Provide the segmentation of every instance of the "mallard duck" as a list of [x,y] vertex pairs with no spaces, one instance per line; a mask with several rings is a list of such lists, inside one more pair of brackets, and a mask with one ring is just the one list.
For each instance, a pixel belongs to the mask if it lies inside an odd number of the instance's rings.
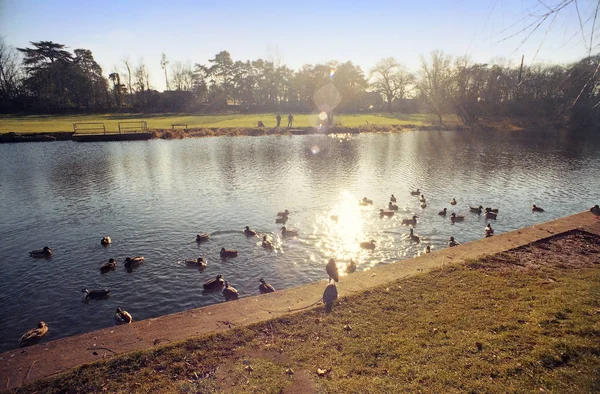
[[427,245],[424,251],[425,254],[427,254],[431,253],[431,249],[430,245]]
[[255,237],[258,235],[256,231],[249,228],[249,226],[246,226],[244,232],[244,233],[246,236]]
[[419,201],[422,202],[426,202],[425,196],[424,195],[420,195],[419,197]]
[[222,247],[222,249],[220,251],[220,257],[222,258],[233,257],[237,257],[238,255],[238,251],[236,250],[229,250]]
[[492,225],[488,223],[486,227],[485,226],[484,234],[485,232],[485,237],[492,237],[490,236],[494,235],[494,229],[490,226]]
[[111,244],[111,242],[112,242],[110,237],[108,236],[104,236],[106,237],[103,237],[101,241],[101,245],[106,246]]
[[591,212],[595,215],[600,216],[600,209],[599,205],[594,205],[591,209],[590,207],[590,212]]
[[534,203],[532,206],[532,212],[544,212],[545,210],[543,208],[539,207],[537,207]]
[[456,215],[455,213],[452,213],[450,219],[453,223],[456,222],[464,221],[465,217],[463,216]]
[[42,258],[51,257],[52,255],[52,250],[47,246],[46,245],[43,249],[39,250],[30,251],[29,254],[32,257],[38,258]]
[[269,249],[273,249],[273,245],[271,241],[267,239],[267,235],[263,236],[262,245],[263,248]]
[[263,278],[260,278],[259,281],[261,283],[259,286],[259,292],[262,294],[268,293],[275,292],[275,290],[273,286],[267,283],[266,282]]
[[420,208],[425,208],[427,207],[427,203],[425,201],[421,201],[420,204]]
[[449,240],[448,245],[449,247],[453,247],[459,245],[460,245],[460,243],[454,239],[455,238],[451,236]]
[[454,197],[450,202],[451,205],[456,205],[457,203]]
[[371,241],[362,242],[360,243],[360,247],[364,249],[373,250],[376,248],[376,244],[375,240],[369,240]]
[[207,261],[201,256],[200,256],[195,260],[186,260],[184,261],[186,265],[198,267],[202,269],[207,267]]
[[282,216],[284,217],[280,217],[276,218],[275,223],[278,224],[285,224],[288,220],[288,216]]
[[394,204],[390,201],[388,204],[388,209],[391,210],[397,211],[398,210],[398,206],[395,204]]
[[108,262],[102,265],[100,268],[101,273],[105,273],[115,269],[116,267],[116,262],[114,258],[110,258]]
[[372,205],[373,203],[373,201],[372,200],[368,199],[365,197],[363,197],[363,199],[359,201],[360,205],[366,206],[367,205]]
[[277,213],[277,216],[280,217],[287,217],[289,214],[289,212],[286,208],[285,210]]
[[414,215],[413,214],[412,218],[406,219],[402,219],[402,225],[410,225],[414,226],[417,224],[417,220],[418,216]]
[[93,290],[84,289],[80,290],[85,294],[84,297],[86,299],[100,299],[108,297],[111,290],[107,289],[95,289]]
[[297,237],[298,235],[298,230],[293,230],[287,229],[284,225],[281,229],[282,235],[284,238],[287,237]]
[[239,298],[239,294],[237,290],[231,286],[230,286],[228,281],[225,281],[224,284],[225,286],[222,292],[223,296],[225,297],[226,301],[235,300]]
[[206,233],[198,233],[196,237],[196,242],[199,243],[207,241],[210,239],[210,234]]
[[420,243],[420,237],[414,234],[413,228],[411,228],[410,231],[410,237],[411,241],[416,243]]
[[356,263],[351,259],[346,268],[346,272],[349,273],[353,273],[356,271],[357,267]]
[[496,219],[497,217],[497,213],[491,212],[492,211],[487,211],[485,214],[485,218],[488,219]]
[[144,257],[142,256],[137,256],[135,257],[127,257],[124,262],[124,264],[125,268],[129,269],[137,267],[143,263],[144,261]]
[[392,194],[390,198],[390,201],[394,203],[397,201],[396,197]]
[[412,191],[410,192],[412,196],[413,195],[417,195],[417,196],[421,194],[420,191],[420,190],[418,187],[416,191]]
[[222,277],[223,276],[219,274],[214,278],[205,282],[202,287],[206,290],[220,290],[224,285],[224,281]]
[[37,327],[28,331],[23,335],[21,337],[19,341],[21,347],[32,345],[36,342],[48,332],[48,326],[44,321],[40,321]]
[[476,207],[469,206],[470,212],[477,213],[477,214],[481,214],[483,210],[483,208],[482,206]]
[[340,281],[339,280],[339,274],[337,265],[334,259],[330,259],[327,264],[326,267],[326,271],[329,277],[329,281],[330,283],[332,279],[336,282]]
[[379,217],[384,217],[384,216],[388,217],[392,217],[393,216],[395,212],[393,211],[387,211],[383,209],[380,209],[379,215],[381,216]]
[[115,322],[119,325],[121,324],[125,324],[132,323],[132,318],[131,314],[126,311],[124,311],[120,308],[117,308],[114,317]]
[[486,207],[485,210],[486,212],[490,212],[497,213],[499,212],[499,209],[497,208]]
[[439,212],[438,211],[438,215],[442,216],[446,216],[447,212],[447,208],[443,208],[443,210]]

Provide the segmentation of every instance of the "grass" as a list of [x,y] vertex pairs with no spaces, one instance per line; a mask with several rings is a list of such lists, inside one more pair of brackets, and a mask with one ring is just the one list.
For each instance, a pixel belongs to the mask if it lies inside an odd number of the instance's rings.
[[[0,133],[15,132],[19,133],[36,132],[66,132],[73,131],[73,123],[100,122],[105,124],[107,131],[118,131],[118,122],[146,120],[150,129],[170,129],[172,124],[188,124],[188,128],[247,128],[256,127],[258,121],[262,120],[267,127],[275,127],[275,113],[259,114],[200,115],[162,114],[112,114],[90,115],[0,115]],[[336,124],[346,127],[353,127],[362,126],[368,123],[374,125],[408,125],[421,126],[429,123],[431,117],[426,114],[349,114],[345,115],[336,115],[334,119]],[[295,114],[294,127],[307,127],[319,125],[320,121],[317,114]],[[282,114],[281,126],[287,126],[287,114]]]
[[127,392],[278,393],[282,392],[371,393],[425,392],[438,393],[485,393],[530,392],[581,393],[600,392],[600,245],[596,237],[571,234],[508,252],[391,283],[385,288],[373,289],[339,300],[328,314],[322,307],[220,334],[197,338],[165,347],[125,355],[112,360],[83,366],[54,378],[33,383],[16,392]]

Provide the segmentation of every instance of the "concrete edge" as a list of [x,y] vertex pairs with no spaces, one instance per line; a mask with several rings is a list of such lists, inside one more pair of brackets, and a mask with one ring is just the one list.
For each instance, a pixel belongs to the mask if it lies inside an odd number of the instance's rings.
[[[129,325],[117,326],[9,351],[0,354],[0,388],[9,389],[74,368],[80,365],[108,359],[132,351],[148,349],[170,343],[264,321],[319,305],[326,282],[321,281],[263,295],[246,297],[236,301],[217,304],[136,322]],[[393,281],[416,275],[449,265],[455,264],[512,249],[577,229],[600,236],[600,219],[588,211],[555,220],[438,251],[429,254],[345,276],[338,285],[338,294],[342,297],[387,284]]]

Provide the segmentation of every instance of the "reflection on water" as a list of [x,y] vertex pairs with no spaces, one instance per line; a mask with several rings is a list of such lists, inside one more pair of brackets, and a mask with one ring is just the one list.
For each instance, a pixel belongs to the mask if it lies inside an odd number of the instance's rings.
[[[499,207],[499,217],[492,224],[497,234],[585,210],[598,201],[600,158],[599,139],[512,133],[414,132],[410,133],[325,136],[277,136],[79,144],[71,142],[0,145],[0,263],[4,275],[0,278],[0,351],[16,347],[20,335],[43,319],[50,327],[46,341],[112,325],[115,307],[123,307],[139,320],[223,301],[221,293],[202,293],[202,283],[220,273],[244,296],[258,294],[259,277],[280,289],[327,278],[324,267],[329,258],[335,258],[343,276],[351,259],[359,271],[419,255],[428,244],[434,251],[445,247],[449,235],[462,242],[483,238],[486,218],[469,212],[468,205]],[[291,211],[286,227],[299,230],[299,237],[282,238],[281,225],[275,223],[276,213],[287,208]],[[111,288],[111,296],[105,300],[82,302],[81,288]],[[261,248],[261,238],[247,238],[242,231],[247,225],[272,239],[275,250]],[[31,259],[27,252],[47,245],[53,249],[55,255],[49,260]],[[397,198],[398,211],[390,218],[378,216],[379,209],[386,207],[392,192]],[[124,258],[139,255],[145,256],[145,262],[131,273],[124,269]],[[465,222],[453,224],[436,213],[443,208],[466,216]],[[419,216],[414,230],[422,242],[412,242],[402,219]],[[204,272],[180,262],[202,255],[209,261]],[[99,267],[113,256],[118,262],[116,270],[101,275]],[[222,247],[239,250],[239,257],[223,260],[218,255]],[[424,210],[410,191],[420,187],[428,201]],[[194,239],[197,232],[211,232],[211,240],[197,245]],[[531,214],[530,206],[535,203],[548,210],[542,214]],[[359,243],[376,240],[375,250],[362,249]],[[109,234],[114,242],[108,247],[101,247],[100,239]],[[358,206],[363,195],[375,201],[373,206]],[[453,196],[459,203],[454,207],[448,203]]]

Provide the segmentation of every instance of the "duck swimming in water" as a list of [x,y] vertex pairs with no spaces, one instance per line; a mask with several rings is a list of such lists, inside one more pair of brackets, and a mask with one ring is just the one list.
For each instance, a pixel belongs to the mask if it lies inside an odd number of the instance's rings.
[[411,193],[410,191],[411,195],[415,195],[417,196],[421,194],[420,191],[420,190],[418,187],[416,191],[411,191]]
[[225,281],[224,285],[225,285],[224,289],[223,289],[222,293],[226,300],[227,301],[233,300],[237,300],[239,298],[239,294],[237,290],[230,285],[228,281]]
[[361,242],[360,245],[361,248],[369,250],[373,250],[377,247],[376,246],[375,240],[371,240],[366,242]]
[[44,258],[51,257],[52,255],[52,250],[47,246],[46,245],[43,249],[39,250],[30,251],[29,254],[31,257],[40,258]]
[[392,194],[390,198],[390,201],[394,203],[397,201],[395,196]]
[[543,208],[539,207],[537,207],[534,203],[532,206],[532,212],[545,212],[545,210]]
[[485,212],[489,212],[496,213],[496,215],[499,211],[499,209],[497,208],[486,207],[485,210]]
[[359,204],[364,206],[368,205],[372,205],[373,203],[373,201],[364,197],[363,198],[363,199],[359,201]]
[[20,338],[19,342],[21,347],[32,345],[36,342],[48,332],[48,327],[46,323],[40,320],[37,327],[28,331]]
[[381,216],[379,217],[384,217],[384,216],[388,217],[392,217],[393,216],[395,212],[393,211],[387,211],[383,209],[380,209],[379,215]]
[[456,205],[457,203],[454,197],[450,202],[451,205]]
[[464,221],[465,217],[463,216],[456,215],[455,213],[452,213],[450,219],[453,222],[451,223],[457,222]]
[[110,245],[112,242],[110,237],[108,236],[104,236],[101,241],[101,245],[106,246]]
[[82,293],[84,293],[84,299],[100,299],[105,298],[109,296],[110,290],[108,289],[93,289],[95,290],[82,289]]
[[298,235],[298,230],[295,230],[287,229],[284,225],[281,229],[282,235],[284,238],[287,237],[297,237]]
[[276,218],[275,223],[278,224],[285,224],[288,220],[288,216],[282,216],[284,217],[280,217]]
[[447,208],[443,208],[443,210],[439,212],[438,211],[438,215],[442,216],[446,216],[447,212]]
[[210,235],[207,233],[198,233],[196,237],[196,242],[199,243],[207,241],[210,239]]
[[184,261],[186,265],[198,267],[202,269],[203,269],[207,267],[207,261],[201,256],[200,256],[195,260],[186,260]]
[[431,249],[430,245],[427,245],[424,251],[425,254],[427,254],[431,253]]
[[417,220],[418,216],[414,215],[413,214],[412,218],[406,219],[402,219],[402,225],[410,225],[414,226],[417,224]]
[[489,222],[485,228],[484,233],[485,233],[485,237],[490,237],[494,235],[494,229],[492,228],[490,223]]
[[451,236],[449,240],[448,245],[450,247],[452,247],[460,245],[460,243],[454,239],[455,238]]
[[487,211],[485,214],[485,218],[488,219],[497,219],[497,213],[491,212],[492,211]]
[[339,280],[339,274],[337,265],[334,259],[330,259],[326,266],[326,271],[329,277],[329,281],[330,283],[332,279],[336,282],[340,281]]
[[144,261],[144,257],[142,256],[137,256],[135,257],[127,257],[124,262],[124,265],[126,269],[130,269],[135,268],[141,265]]
[[205,282],[202,287],[206,290],[220,290],[224,285],[224,281],[222,277],[223,276],[219,274],[214,278]]
[[257,232],[254,230],[249,228],[249,226],[246,226],[244,232],[244,233],[246,236],[255,237],[257,236]]
[[469,206],[470,212],[477,213],[477,214],[481,214],[483,210],[483,207],[481,206],[477,207],[473,207]]
[[410,229],[410,234],[409,234],[411,241],[416,243],[420,243],[420,237],[414,234],[413,228]]
[[114,258],[110,258],[108,262],[102,265],[100,268],[101,273],[105,273],[115,269],[116,267],[116,262]]
[[259,286],[259,292],[262,294],[270,293],[275,291],[274,287],[266,282],[263,278],[260,278],[259,281],[261,283]]
[[115,322],[119,325],[132,323],[133,320],[131,314],[126,311],[122,310],[121,308],[117,308],[114,317]]
[[287,217],[289,214],[289,212],[286,208],[285,210],[277,213],[277,216],[280,217]]
[[263,248],[268,249],[273,249],[273,245],[271,241],[267,239],[267,235],[263,236],[262,244],[261,244]]
[[388,204],[388,209],[391,210],[397,211],[399,209],[397,205],[392,203],[391,200]]
[[427,207],[427,203],[425,201],[421,201],[420,204],[420,208],[425,208]]
[[238,256],[238,251],[236,250],[228,250],[223,247],[220,251],[220,256],[221,258],[236,257]]

